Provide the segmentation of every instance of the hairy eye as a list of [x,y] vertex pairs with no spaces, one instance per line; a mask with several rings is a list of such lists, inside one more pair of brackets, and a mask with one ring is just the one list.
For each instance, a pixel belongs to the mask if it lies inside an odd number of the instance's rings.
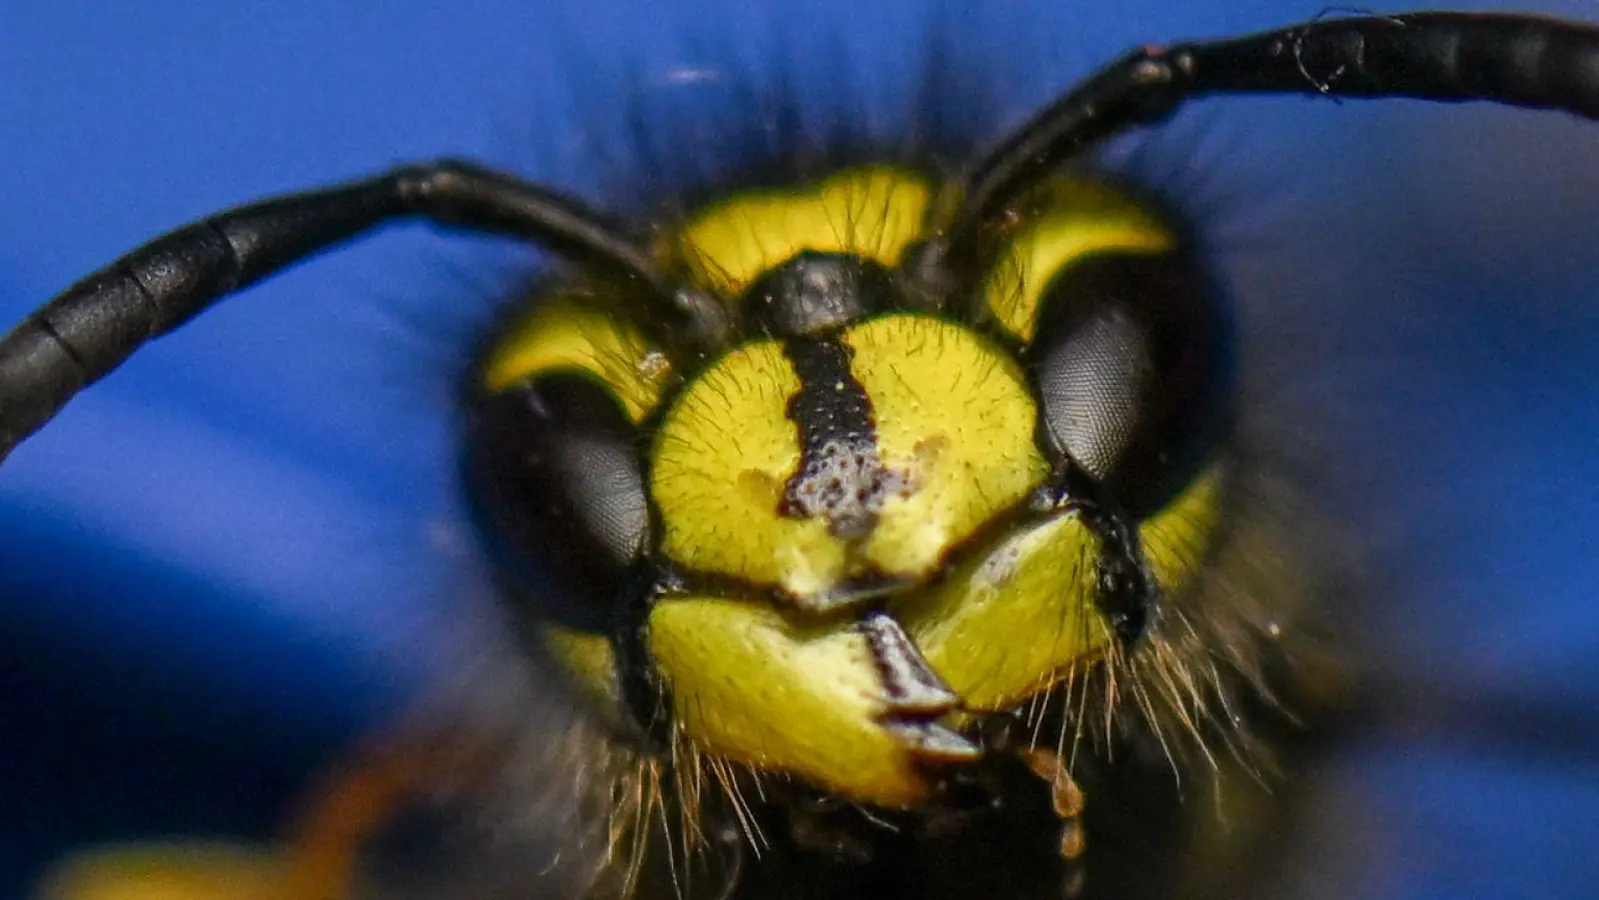
[[1228,349],[1226,315],[1209,290],[1209,282],[1195,264],[1179,255],[1113,252],[1078,260],[1054,275],[1043,292],[1035,337],[1027,351],[1041,399],[1044,424],[1055,446],[1108,488],[1129,513],[1140,518],[1162,509],[1204,466],[1224,424]]
[[468,413],[467,446],[463,468],[469,497],[484,532],[506,567],[535,586],[555,619],[596,629],[602,627],[626,567],[637,557],[648,531],[648,513],[638,456],[634,449],[635,429],[619,401],[601,384],[585,374],[558,371],[529,378],[479,400]]

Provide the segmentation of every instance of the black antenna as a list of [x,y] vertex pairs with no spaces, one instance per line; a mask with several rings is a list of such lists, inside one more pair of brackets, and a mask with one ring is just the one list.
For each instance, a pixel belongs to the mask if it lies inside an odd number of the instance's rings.
[[64,291],[0,339],[0,460],[53,417],[76,394],[112,371],[145,343],[175,329],[215,303],[284,268],[386,223],[420,217],[441,226],[526,238],[568,258],[622,272],[639,281],[682,321],[691,340],[714,344],[729,327],[721,305],[707,295],[677,284],[660,272],[646,250],[634,243],[619,226],[563,194],[473,164],[445,159],[323,189],[274,198],[229,210],[189,225],[144,245]]
[[1166,118],[1187,100],[1215,94],[1284,93],[1346,98],[1404,97],[1446,102],[1485,101],[1527,108],[1561,110],[1591,119],[1599,118],[1599,27],[1536,16],[1424,12],[1410,14],[1321,20],[1244,37],[1143,48],[1102,69],[1029,120],[970,170],[958,187],[962,193],[953,222],[944,235],[929,244],[917,266],[940,265],[951,249],[969,247],[978,229],[1044,173],[1107,138]]

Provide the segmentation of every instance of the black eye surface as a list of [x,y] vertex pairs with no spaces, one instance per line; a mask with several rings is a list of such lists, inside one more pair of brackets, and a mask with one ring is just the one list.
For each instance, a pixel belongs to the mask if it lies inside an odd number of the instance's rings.
[[1036,334],[1027,352],[1039,392],[1047,436],[1089,474],[1107,484],[1118,501],[1136,518],[1161,510],[1200,470],[1225,429],[1227,387],[1231,374],[1230,324],[1211,282],[1197,264],[1177,253],[1109,253],[1080,260],[1058,272],[1043,292]]
[[645,545],[648,529],[648,509],[636,443],[636,430],[620,403],[603,384],[584,374],[556,370],[530,378],[480,399],[469,412],[463,470],[468,495],[478,527],[494,558],[517,586],[538,594],[540,617],[592,631],[605,628],[624,572]]

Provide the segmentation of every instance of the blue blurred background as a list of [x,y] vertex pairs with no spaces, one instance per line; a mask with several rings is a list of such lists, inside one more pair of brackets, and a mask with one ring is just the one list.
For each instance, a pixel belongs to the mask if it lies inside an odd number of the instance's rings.
[[[1281,341],[1282,377],[1333,414],[1303,431],[1335,435],[1331,494],[1368,543],[1359,594],[1328,614],[1382,697],[1383,716],[1314,781],[1328,814],[1302,836],[1285,888],[1305,897],[1590,897],[1599,884],[1599,685],[1599,295],[1599,125],[1480,107],[1240,99],[1203,104],[1154,143],[1219,206],[1218,262],[1243,288],[1251,340]],[[450,373],[519,252],[403,227],[281,276],[146,350],[0,468],[0,897],[19,897],[44,863],[75,842],[165,833],[263,834],[282,817],[292,791],[357,733],[387,719],[462,652],[460,578],[471,556],[451,493]],[[1098,63],[1138,43],[1227,34],[1310,18],[1317,5],[1243,0],[1032,0],[976,15],[918,3],[636,4],[571,0],[256,6],[154,0],[134,6],[19,0],[0,6],[0,311],[12,321],[81,275],[156,234],[230,204],[441,154],[470,155],[595,196],[605,196],[603,159],[625,145],[623,111],[659,92],[691,106],[705,83],[789,84],[809,117],[858,116],[881,134],[908,128],[929,33],[953,42],[1011,123]],[[1538,9],[1599,17],[1574,1]]]

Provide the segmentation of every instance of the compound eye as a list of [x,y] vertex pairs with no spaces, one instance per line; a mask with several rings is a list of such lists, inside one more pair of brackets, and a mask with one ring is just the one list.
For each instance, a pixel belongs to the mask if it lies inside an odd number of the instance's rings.
[[1199,473],[1221,432],[1224,420],[1225,381],[1229,367],[1227,318],[1198,267],[1177,253],[1109,253],[1080,260],[1056,273],[1042,293],[1036,329],[1027,354],[1039,393],[1048,439],[1093,477],[1106,483],[1127,512],[1139,519],[1160,510]]
[[465,465],[466,488],[480,524],[504,571],[511,572],[541,595],[540,617],[587,630],[604,630],[628,565],[638,557],[647,540],[649,515],[637,445],[637,430],[620,401],[603,384],[586,373],[557,370],[532,376],[486,396],[469,411]]

